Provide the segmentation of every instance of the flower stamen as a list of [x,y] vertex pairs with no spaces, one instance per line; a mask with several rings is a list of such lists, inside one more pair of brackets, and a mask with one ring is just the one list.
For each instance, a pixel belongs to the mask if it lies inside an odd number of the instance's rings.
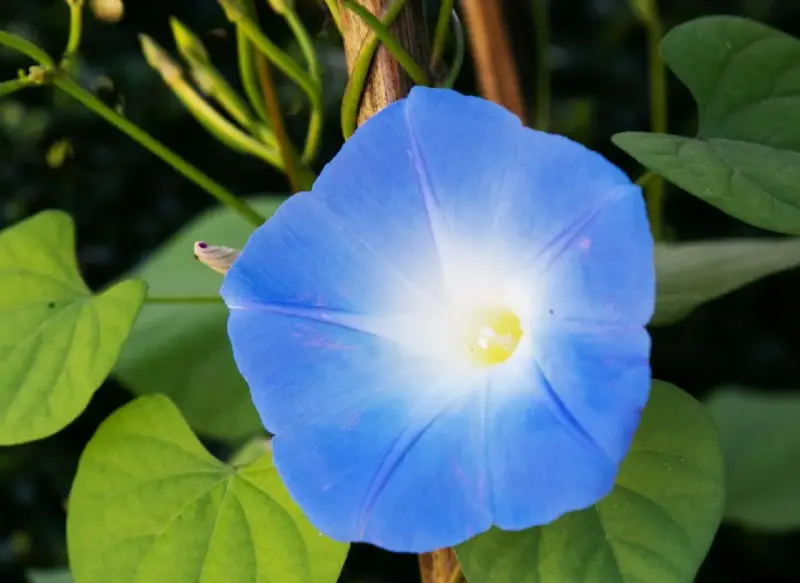
[[515,351],[523,335],[519,319],[513,311],[504,307],[489,307],[474,310],[470,312],[466,319],[463,332],[470,358],[473,364],[483,367],[493,366],[505,362]]

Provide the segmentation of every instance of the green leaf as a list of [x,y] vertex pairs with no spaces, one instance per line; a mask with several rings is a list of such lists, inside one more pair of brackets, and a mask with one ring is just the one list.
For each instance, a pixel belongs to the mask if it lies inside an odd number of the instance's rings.
[[30,583],[74,583],[74,579],[67,568],[59,568],[55,569],[31,569],[26,572],[27,576]]
[[[263,427],[251,401],[248,389],[233,360],[226,329],[228,311],[221,301],[217,303],[146,304],[133,330],[115,370],[122,383],[137,394],[158,393],[168,395],[178,406],[194,430],[209,436],[234,440],[263,433]],[[180,231],[133,272],[147,283],[153,297],[218,297],[222,279],[220,275],[195,260],[192,255],[193,243],[200,240],[241,249],[252,230],[239,216],[225,208],[218,208],[203,214]],[[255,201],[254,207],[268,217],[272,214],[283,199],[263,198]]]
[[673,244],[657,244],[655,252],[657,279],[657,294],[656,311],[650,325],[667,325],[682,319],[701,304],[722,296],[766,276],[797,267],[800,263],[800,239],[736,239]]
[[249,464],[261,457],[266,453],[271,451],[271,440],[263,437],[258,437],[250,440],[231,456],[229,463],[236,467]]
[[0,232],[0,388],[0,446],[36,440],[56,433],[75,419],[85,408],[112,368],[142,304],[146,288],[142,282],[133,280],[124,281],[99,294],[93,294],[81,278],[75,256],[75,237],[73,221],[61,211],[45,211]]
[[82,454],[69,501],[67,535],[70,563],[75,579],[81,583],[112,583],[159,582],[182,583],[226,583],[250,581],[261,583],[335,583],[340,572],[349,546],[324,537],[306,520],[285,489],[267,453],[248,466],[235,468],[212,457],[195,437],[177,409],[164,395],[143,396],[118,410],[104,421]]
[[652,392],[630,452],[623,463],[613,492],[589,509],[570,513],[546,526],[515,532],[494,529],[459,546],[456,551],[469,583],[690,583],[706,554],[721,519],[723,503],[723,470],[716,430],[705,408],[684,392],[668,383],[654,381]]
[[665,36],[660,46],[662,58],[693,94],[699,110],[699,130],[696,138],[638,132],[626,132],[613,136],[614,143],[644,165],[683,189],[741,220],[761,228],[800,235],[800,41],[779,31],[748,19],[728,16],[702,17],[674,28]]
[[708,402],[708,407],[719,428],[721,444],[725,456],[727,475],[727,495],[726,518],[752,527],[769,530],[788,530],[800,527],[800,433],[800,392],[774,394],[738,387],[725,387],[714,392]]

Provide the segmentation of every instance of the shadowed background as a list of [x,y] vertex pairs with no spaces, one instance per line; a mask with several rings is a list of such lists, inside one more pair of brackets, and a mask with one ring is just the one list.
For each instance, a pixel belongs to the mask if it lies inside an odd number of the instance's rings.
[[[29,89],[0,101],[0,229],[46,208],[63,208],[75,218],[78,235],[78,259],[87,282],[97,289],[133,266],[189,219],[215,202],[209,196],[68,96],[46,89]],[[79,70],[81,82],[110,104],[123,106],[128,117],[237,193],[283,193],[289,188],[284,177],[260,161],[235,154],[211,138],[187,113],[141,57],[136,35],[142,31],[166,47],[174,47],[167,19],[173,14],[201,35],[218,67],[233,79],[236,63],[231,28],[214,0],[128,0],[125,18],[118,24],[102,24],[87,16]],[[552,130],[572,136],[609,157],[636,177],[642,169],[610,143],[610,136],[618,131],[648,129],[648,88],[644,32],[623,0],[552,0],[551,5]],[[679,324],[655,331],[654,374],[700,397],[719,384],[736,383],[776,391],[800,389],[800,311],[797,301],[800,274],[796,271],[770,277],[704,307]],[[0,449],[0,583],[21,583],[25,567],[59,565],[65,563],[64,504],[81,451],[100,421],[131,397],[110,381],[76,422],[58,435],[34,444]],[[800,582],[800,532],[769,536],[724,524],[697,579],[699,583],[725,582],[736,576],[765,583]],[[337,107],[347,78],[340,40],[320,0],[296,0],[300,13],[318,43],[325,79],[327,121],[317,168],[333,156],[341,144]],[[665,28],[707,13],[747,15],[800,37],[800,4],[795,0],[661,0]],[[0,28],[25,35],[56,56],[67,35],[67,10],[63,1],[1,0]],[[758,229],[739,223],[675,188],[669,188],[666,211],[668,229],[676,240],[759,235]],[[341,579],[346,583],[405,583],[416,579],[416,559],[358,546],[352,550]],[[530,1],[506,0],[506,17],[529,112],[535,92],[535,38]],[[694,134],[697,114],[688,92],[670,76],[670,132]],[[300,91],[284,84],[280,88],[290,132],[299,144],[304,127],[302,117],[291,115],[305,106]],[[9,79],[28,63],[0,46],[0,79]],[[265,14],[264,31],[281,45],[292,42],[282,20]],[[456,89],[476,93],[475,77],[468,59]],[[800,471],[800,460],[785,471]]]

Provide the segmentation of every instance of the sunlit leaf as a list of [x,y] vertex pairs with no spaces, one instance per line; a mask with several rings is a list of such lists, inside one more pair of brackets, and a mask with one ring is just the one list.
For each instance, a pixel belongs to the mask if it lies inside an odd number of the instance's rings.
[[670,384],[654,381],[652,393],[630,452],[623,464],[613,492],[591,508],[568,514],[546,526],[517,532],[506,532],[494,529],[459,546],[457,553],[469,583],[690,583],[706,554],[721,519],[723,503],[723,468],[716,430],[705,408],[684,392]]
[[70,497],[67,527],[68,548],[72,572],[80,583],[130,583],[153,582],[186,583],[278,582],[283,583],[335,583],[349,547],[323,536],[308,523],[283,486],[267,452],[251,464],[241,467],[227,466],[210,455],[197,440],[175,406],[163,395],[149,395],[135,400],[111,415],[101,426],[82,454]]
[[[220,438],[235,439],[263,433],[261,422],[252,404],[247,387],[234,363],[226,330],[227,310],[221,300],[217,303],[149,304],[143,309],[115,371],[124,384],[136,393],[161,393],[171,397],[195,431]],[[175,235],[137,269],[133,273],[148,283],[151,295],[159,297],[218,297],[223,277],[192,258],[193,243],[198,240],[239,248],[243,246],[253,229],[237,215],[226,208],[217,208],[200,216]],[[264,215],[271,216],[282,198],[262,198],[253,205]]]
[[231,465],[236,466],[245,465],[253,462],[268,452],[271,452],[271,444],[270,440],[264,437],[258,437],[252,439],[234,453],[230,460]]
[[775,29],[745,18],[726,16],[703,17],[676,27],[664,37],[660,47],[662,58],[691,91],[698,105],[699,129],[696,138],[638,132],[626,132],[614,136],[614,142],[641,163],[683,189],[741,220],[759,227],[785,233],[800,234],[800,41]]
[[124,281],[99,294],[93,294],[81,278],[75,256],[75,236],[73,222],[67,214],[57,211],[44,211],[0,233],[0,385],[0,444],[5,445],[35,440],[56,433],[79,415],[110,372],[143,302],[146,287],[142,282],[133,280]]
[[657,245],[655,256],[657,276],[657,297],[656,312],[650,324],[664,325],[673,323],[685,317],[698,306],[735,290],[766,276],[800,266],[800,239],[785,239],[749,239],[723,240]]
[[727,476],[727,495],[726,518],[752,527],[771,530],[792,530],[800,527],[800,427],[800,392],[790,392],[777,394],[737,387],[724,387],[714,392],[708,402],[711,413],[719,428],[721,443],[726,462]]

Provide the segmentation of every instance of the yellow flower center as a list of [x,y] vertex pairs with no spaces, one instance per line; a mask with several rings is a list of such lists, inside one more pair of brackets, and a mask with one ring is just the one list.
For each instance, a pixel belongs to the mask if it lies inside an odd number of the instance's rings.
[[513,311],[504,307],[489,307],[475,310],[470,312],[465,321],[463,332],[469,354],[470,360],[477,366],[489,367],[505,362],[515,351],[523,335],[519,319]]

